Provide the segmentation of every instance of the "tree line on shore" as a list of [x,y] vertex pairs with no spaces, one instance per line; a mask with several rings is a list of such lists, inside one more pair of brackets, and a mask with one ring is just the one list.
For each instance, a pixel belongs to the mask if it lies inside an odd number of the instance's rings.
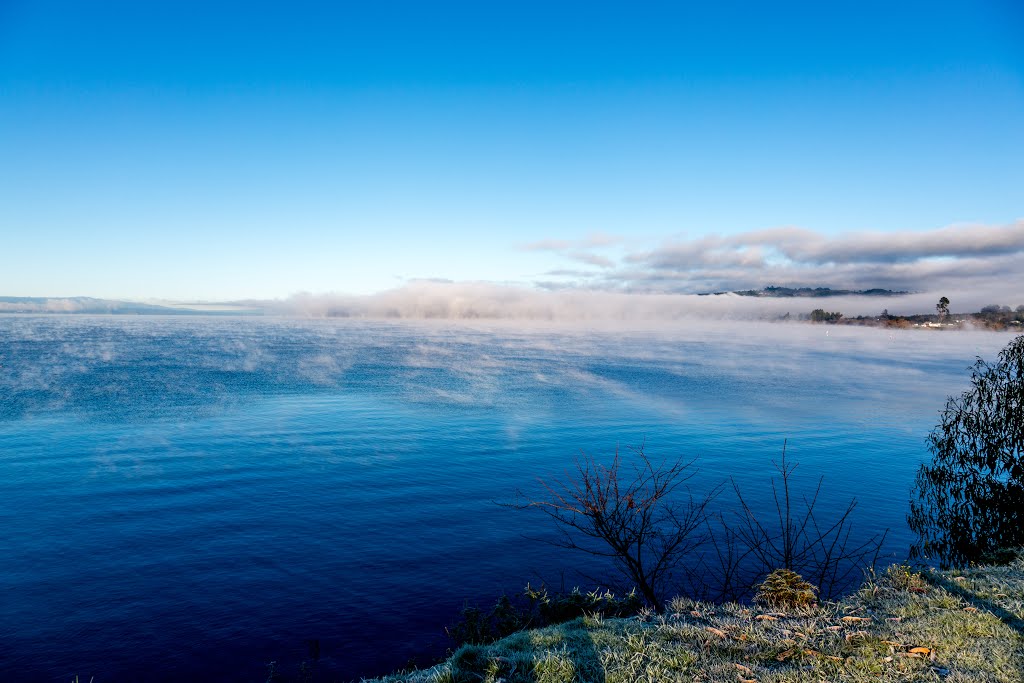
[[[878,316],[863,316],[847,317],[838,311],[828,311],[821,308],[815,309],[808,314],[801,314],[798,319],[818,323],[838,324],[894,328],[935,327],[951,329],[970,328],[980,328],[998,330],[1011,330],[1024,328],[1024,303],[1013,308],[1005,305],[992,304],[982,307],[979,311],[971,313],[951,313],[949,298],[942,296],[936,306],[936,313],[905,315],[890,314],[886,308]],[[788,313],[783,318],[787,319],[791,317]]]

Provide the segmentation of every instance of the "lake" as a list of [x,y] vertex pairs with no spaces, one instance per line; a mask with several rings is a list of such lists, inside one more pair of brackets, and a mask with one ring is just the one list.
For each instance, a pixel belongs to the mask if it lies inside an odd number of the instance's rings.
[[533,581],[584,585],[574,571],[588,560],[522,536],[550,536],[540,518],[497,505],[571,469],[580,451],[603,457],[642,443],[653,457],[696,457],[695,491],[707,490],[732,476],[748,497],[767,505],[769,475],[786,439],[801,487],[825,476],[823,504],[838,510],[856,495],[858,533],[890,528],[885,557],[902,561],[912,539],[904,522],[915,469],[928,457],[924,441],[948,395],[966,390],[975,356],[992,360],[1013,336],[994,332],[939,332],[778,323],[683,321],[647,326],[423,322],[229,317],[8,316],[0,317],[0,610],[0,680],[95,681],[264,680],[271,659],[291,673],[318,640],[323,671],[340,680],[383,674],[418,656],[444,654],[445,630],[466,600],[486,604]]

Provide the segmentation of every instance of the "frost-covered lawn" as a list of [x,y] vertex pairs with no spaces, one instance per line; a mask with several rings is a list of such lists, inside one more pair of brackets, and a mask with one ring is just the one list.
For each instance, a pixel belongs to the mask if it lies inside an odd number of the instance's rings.
[[898,566],[868,580],[859,592],[840,602],[800,610],[774,611],[736,604],[713,605],[675,598],[665,614],[626,619],[583,618],[553,627],[517,633],[491,645],[462,647],[446,662],[432,668],[380,679],[389,683],[500,683],[533,682],[537,683],[667,681],[779,682],[788,681],[961,681],[1024,682],[1024,560],[1018,559],[1012,565],[918,575]]

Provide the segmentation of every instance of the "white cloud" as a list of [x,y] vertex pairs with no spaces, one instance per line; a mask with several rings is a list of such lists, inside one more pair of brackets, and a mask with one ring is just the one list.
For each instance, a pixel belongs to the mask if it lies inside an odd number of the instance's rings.
[[723,236],[711,236],[669,242],[653,250],[626,255],[626,268],[606,274],[607,287],[635,291],[665,291],[692,292],[757,288],[772,284],[783,286],[823,286],[858,289],[877,287],[917,291],[940,287],[972,287],[1000,283],[1011,292],[1024,290],[1024,269],[1019,265],[1024,256],[1024,220],[1004,226],[959,225],[923,232],[875,233],[854,233],[831,237],[800,228],[780,228]]
[[[974,311],[991,303],[1014,306],[1024,303],[1024,220],[1006,226],[958,225],[925,232],[861,233],[828,236],[805,229],[788,227],[670,242],[650,251],[627,254],[618,262],[590,250],[619,239],[598,234],[579,241],[549,240],[526,245],[525,249],[554,251],[573,262],[596,266],[594,270],[569,267],[553,270],[531,287],[475,282],[413,281],[403,287],[365,297],[302,294],[267,305],[269,310],[290,315],[426,319],[486,319],[596,321],[659,321],[698,318],[737,319],[772,319],[788,313],[796,315],[822,306],[851,316],[879,314],[884,308],[895,314],[931,313],[940,295],[951,298],[953,311]],[[887,297],[842,296],[825,299],[748,297],[729,294],[704,296],[698,294],[762,288],[769,285],[860,290],[878,288],[909,291],[910,295]]]

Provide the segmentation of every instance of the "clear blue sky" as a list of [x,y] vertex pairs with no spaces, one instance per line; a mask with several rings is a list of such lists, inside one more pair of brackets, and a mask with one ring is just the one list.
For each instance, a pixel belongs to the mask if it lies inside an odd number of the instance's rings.
[[590,253],[620,263],[666,243],[792,226],[834,237],[865,232],[930,231],[956,224],[1004,226],[1024,217],[1024,10],[1019,2],[598,3],[592,2],[74,2],[0,0],[0,295],[192,299],[270,298],[303,291],[369,293],[421,278],[529,283],[574,277],[549,271],[574,268],[565,249],[523,248],[547,240],[583,243],[596,233],[620,240]]

